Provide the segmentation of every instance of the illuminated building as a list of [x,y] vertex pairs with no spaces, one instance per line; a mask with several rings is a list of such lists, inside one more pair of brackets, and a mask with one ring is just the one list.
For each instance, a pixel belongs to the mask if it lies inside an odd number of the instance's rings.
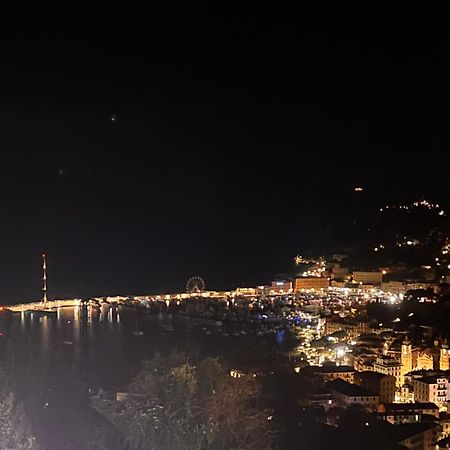
[[447,343],[445,341],[440,350],[440,357],[439,362],[440,370],[441,370],[445,371],[450,369],[449,364],[449,351]]
[[394,401],[401,403],[414,403],[415,400],[414,396],[414,392],[413,388],[411,384],[407,384],[405,379],[404,383],[397,392],[396,395],[396,400]]
[[426,351],[424,351],[419,353],[417,356],[417,363],[414,369],[415,370],[432,370],[434,366],[433,355]]
[[354,378],[355,384],[356,384],[379,396],[379,401],[382,403],[391,403],[395,401],[396,378],[393,376],[371,371],[355,372]]
[[276,293],[287,293],[292,292],[292,282],[288,281],[273,281],[271,284],[271,291],[275,292]]
[[420,378],[414,378],[411,380],[414,390],[415,400],[418,402],[432,402],[441,407],[447,402],[449,397],[448,393],[449,389],[449,383],[448,378],[436,376],[427,376]]
[[325,326],[325,334],[328,335],[333,333],[337,331],[345,331],[349,339],[356,340],[356,338],[362,334],[370,333],[371,329],[368,322],[362,321],[350,320],[334,320],[331,318],[327,318]]
[[383,274],[382,272],[378,271],[354,271],[353,274],[353,280],[356,282],[364,284],[371,284],[380,286],[382,282]]
[[379,411],[384,417],[384,419],[393,424],[409,423],[416,422],[419,415],[435,416],[434,417],[439,419],[439,408],[435,403],[425,402],[417,403],[385,403],[380,405]]
[[410,282],[412,283],[407,283],[405,286],[406,290],[423,290],[432,289],[435,294],[438,290],[438,286],[434,283],[418,282]]
[[373,365],[373,370],[376,372],[388,375],[394,376],[396,379],[396,385],[400,387],[403,383],[402,368],[403,367],[401,362],[394,358],[386,356],[379,356],[376,360]]
[[340,365],[342,366],[329,365],[319,367],[314,371],[324,382],[329,382],[334,380],[339,379],[346,381],[353,384],[355,370],[352,366],[348,366]]
[[321,407],[326,411],[331,408],[335,406],[332,394],[326,390],[315,392],[309,394],[307,400],[309,406]]
[[236,294],[240,295],[249,296],[255,296],[257,292],[256,289],[256,288],[243,287],[240,287],[236,288]]
[[328,289],[329,285],[329,278],[323,277],[300,277],[295,279],[295,293],[304,290],[323,290]]
[[368,353],[363,353],[356,356],[354,356],[353,363],[356,371],[360,372],[367,371],[373,371],[373,365],[375,361],[375,357],[372,353],[366,354]]
[[406,290],[404,283],[400,281],[391,281],[384,283],[385,282],[382,283],[381,288],[384,292],[388,292],[392,294],[403,294],[407,291]]
[[342,289],[347,287],[347,283],[344,281],[331,280],[331,286],[335,288],[339,288]]
[[360,386],[349,383],[341,379],[337,379],[327,384],[327,387],[331,390],[336,406],[345,408],[354,405],[359,405],[369,412],[373,412],[377,411],[379,404],[379,396],[374,394]]
[[401,348],[401,381],[400,385],[404,383],[404,378],[405,374],[411,372],[413,368],[412,349],[411,343],[407,337],[403,342]]
[[234,378],[240,378],[246,375],[242,372],[238,370],[234,369],[233,368],[230,372],[230,376]]
[[374,285],[372,284],[362,284],[361,283],[360,288],[363,292],[369,292],[373,291],[374,287]]
[[424,370],[431,370],[434,368],[434,364],[433,351],[429,349],[422,350],[416,349],[418,348],[413,349],[410,340],[407,338],[402,344],[401,349],[401,353],[400,358],[402,365],[402,377],[404,378],[406,374],[410,373],[411,371]]

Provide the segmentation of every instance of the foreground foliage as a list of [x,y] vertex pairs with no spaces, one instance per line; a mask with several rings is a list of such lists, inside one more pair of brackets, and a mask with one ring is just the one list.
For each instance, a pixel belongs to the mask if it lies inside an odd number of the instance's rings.
[[7,388],[4,383],[0,394],[0,449],[28,450],[41,450],[40,446],[31,432],[30,426],[24,412],[22,404],[17,403],[13,394]]
[[143,368],[130,385],[128,397],[123,401],[103,401],[98,409],[115,424],[122,433],[127,447],[133,450],[147,449],[162,450],[209,450],[252,449],[265,450],[273,448],[275,432],[271,419],[271,413],[260,406],[260,385],[254,377],[231,378],[217,359],[208,358],[195,366],[191,364],[184,354],[175,353],[167,357],[156,355],[152,360],[144,362]]

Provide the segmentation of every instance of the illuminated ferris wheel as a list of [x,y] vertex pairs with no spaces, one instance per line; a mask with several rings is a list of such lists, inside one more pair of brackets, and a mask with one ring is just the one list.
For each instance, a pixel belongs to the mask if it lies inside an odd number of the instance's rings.
[[204,291],[205,289],[205,283],[204,281],[201,277],[197,276],[193,276],[187,281],[186,286],[186,291],[189,293],[199,293]]

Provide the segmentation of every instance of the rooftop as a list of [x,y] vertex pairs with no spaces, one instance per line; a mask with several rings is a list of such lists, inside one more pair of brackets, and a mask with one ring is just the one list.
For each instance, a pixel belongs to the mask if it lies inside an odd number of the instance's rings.
[[384,406],[386,413],[393,413],[409,411],[428,410],[439,410],[439,407],[435,403],[429,402],[417,402],[415,403],[385,403]]
[[342,365],[338,366],[334,365],[324,365],[326,366],[319,367],[317,368],[317,372],[322,373],[343,373],[343,372],[347,373],[351,373],[355,372],[355,370],[353,366],[348,366]]
[[416,422],[418,423],[403,424],[395,426],[392,430],[392,435],[395,435],[397,442],[399,443],[404,440],[420,434],[425,432],[433,428],[439,427],[439,425],[433,422]]
[[352,384],[340,379],[336,379],[328,383],[327,387],[333,390],[341,393],[347,396],[357,397],[376,396],[376,395],[366,389],[354,384]]
[[416,381],[418,381],[428,384],[436,384],[438,383],[437,380],[440,379],[444,378],[445,380],[449,380],[445,377],[433,376],[425,376],[427,377],[417,378]]
[[380,365],[386,367],[393,367],[402,366],[402,365],[399,361],[394,358],[384,357],[378,357],[374,364]]
[[363,372],[358,372],[356,376],[358,377],[362,377],[366,379],[371,378],[369,379],[379,380],[386,377],[392,377],[391,375],[383,374],[378,372],[368,371],[361,371]]

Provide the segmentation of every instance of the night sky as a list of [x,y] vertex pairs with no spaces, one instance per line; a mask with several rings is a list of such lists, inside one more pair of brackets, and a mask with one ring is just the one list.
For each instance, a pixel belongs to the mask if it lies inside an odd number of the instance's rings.
[[[0,109],[0,187],[1,209],[0,222],[2,303],[40,297],[40,253],[48,252],[50,297],[151,293],[182,290],[191,275],[203,275],[208,287],[217,289],[270,282],[274,274],[288,270],[295,255],[337,249],[354,214],[364,214],[388,202],[415,200],[423,195],[448,207],[449,82],[448,61],[450,39],[444,13],[425,6],[417,9],[327,9],[323,4],[318,10],[226,9],[221,11],[193,10],[140,10],[127,3],[97,10],[79,5],[56,10],[16,2],[1,18]],[[364,186],[364,193],[353,193],[354,186]]]

